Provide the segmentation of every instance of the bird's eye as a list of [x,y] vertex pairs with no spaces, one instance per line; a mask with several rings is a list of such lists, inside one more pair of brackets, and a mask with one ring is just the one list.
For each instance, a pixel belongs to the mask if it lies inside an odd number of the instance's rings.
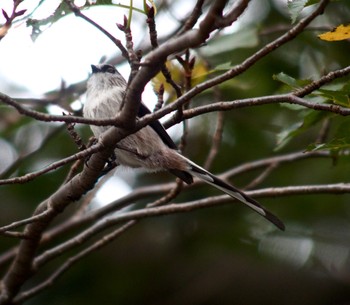
[[114,67],[110,65],[105,65],[102,69],[103,72],[107,72],[113,74],[117,71],[116,70],[115,67]]
[[115,68],[113,67],[109,67],[107,70],[107,72],[114,74],[115,72]]

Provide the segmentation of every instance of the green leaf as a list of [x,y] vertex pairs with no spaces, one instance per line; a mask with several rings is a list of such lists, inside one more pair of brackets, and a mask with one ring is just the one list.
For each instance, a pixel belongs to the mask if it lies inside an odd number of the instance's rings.
[[345,107],[350,108],[350,105],[349,94],[347,91],[339,90],[334,90],[320,89],[316,92],[320,92],[320,94],[319,95],[324,97],[330,100],[335,104]]
[[314,151],[325,150],[333,152],[339,154],[340,151],[350,149],[350,118],[346,118],[342,120],[342,121],[336,129],[334,134],[332,137],[332,139],[327,142],[323,143],[314,143],[309,145],[307,149],[309,151]]
[[319,151],[323,150],[335,152],[339,152],[343,150],[348,150],[350,147],[350,137],[346,137],[344,138],[336,138],[327,143],[315,144],[311,144],[307,147],[306,151]]
[[284,84],[293,89],[297,89],[310,83],[312,81],[308,80],[299,80],[292,77],[288,75],[283,72],[279,72],[281,73],[275,74],[273,75],[273,79],[279,81]]
[[289,143],[291,139],[295,137],[301,133],[302,123],[303,122],[298,122],[281,131],[276,137],[277,137],[277,145],[275,149],[275,151],[277,151],[284,147],[285,145]]
[[273,76],[273,80],[275,80],[279,81],[284,84],[285,84],[290,87],[295,88],[299,88],[299,86],[296,79],[288,75],[283,72],[279,72],[281,73],[275,74]]
[[329,84],[326,88],[318,89],[317,91],[313,92],[313,95],[316,96],[320,97],[335,104],[339,105],[343,107],[350,108],[350,82],[345,82],[347,83],[338,83],[330,85]]
[[327,112],[317,111],[311,111],[309,110],[304,112],[305,114],[302,122],[298,122],[288,127],[280,132],[277,136],[277,145],[275,151],[279,150],[287,144],[293,139],[298,136],[307,131],[326,118],[327,118],[333,115]]
[[289,10],[290,17],[293,25],[294,22],[295,24],[296,19],[297,19],[301,12],[304,8],[308,1],[306,0],[289,0],[287,5]]

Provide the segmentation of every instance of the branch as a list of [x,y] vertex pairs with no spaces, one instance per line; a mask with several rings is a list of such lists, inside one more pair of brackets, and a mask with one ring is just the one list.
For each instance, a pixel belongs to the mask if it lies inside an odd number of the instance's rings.
[[70,0],[65,0],[66,3],[70,8],[75,15],[83,19],[95,27],[99,30],[111,40],[120,50],[124,58],[128,60],[129,62],[129,57],[128,52],[122,44],[120,40],[117,39],[102,27],[98,24],[82,13],[78,7],[74,5],[74,3]]
[[85,159],[95,153],[104,149],[100,142],[84,150],[61,160],[54,162],[42,169],[34,172],[28,173],[22,176],[6,179],[0,179],[0,185],[11,184],[21,184],[26,183],[42,175],[65,165],[71,162],[78,160]]
[[36,111],[23,106],[15,100],[8,96],[0,92],[0,101],[15,108],[20,114],[33,118],[40,121],[51,122],[79,123],[84,124],[94,125],[101,126],[121,126],[116,119],[94,120],[76,116],[52,115]]
[[180,35],[189,30],[192,29],[197,22],[199,18],[202,14],[202,9],[204,2],[204,0],[197,0],[197,2],[191,13],[191,15],[187,19],[183,27],[179,32],[177,35]]
[[[184,94],[174,102],[160,110],[157,115],[158,119],[168,113],[177,109],[184,104],[200,93],[214,86],[222,83],[237,76],[245,71],[259,60],[284,44],[290,41],[303,31],[305,27],[319,15],[323,12],[326,6],[329,2],[329,0],[322,0],[314,12],[299,22],[291,29],[283,35],[265,46],[242,62],[241,64],[237,65],[228,71],[212,79],[197,85],[192,89]],[[190,39],[192,31],[187,32],[189,40]],[[170,42],[163,44],[163,46],[167,46]],[[173,122],[177,123],[175,119]]]
[[120,130],[116,128],[110,128],[101,136],[100,143],[104,149],[92,155],[87,164],[83,169],[82,173],[74,177],[67,183],[62,186],[46,200],[40,204],[33,214],[34,216],[42,213],[50,207],[50,211],[44,219],[27,225],[24,231],[24,235],[32,237],[30,239],[22,240],[20,243],[17,254],[12,264],[3,278],[0,299],[0,304],[10,304],[25,281],[31,277],[32,271],[32,263],[41,239],[43,232],[56,216],[60,213],[73,201],[77,200],[88,191],[92,189],[98,178],[107,160],[112,153],[117,142],[122,138],[128,135],[128,132]]
[[102,238],[76,255],[70,258],[62,265],[46,280],[40,284],[18,295],[14,300],[13,304],[19,304],[32,297],[48,287],[52,286],[59,277],[76,263],[82,260],[86,256],[108,244],[112,242],[124,232],[136,223],[136,221],[130,221],[121,227],[110,233],[106,235]]
[[[284,103],[297,104],[301,106],[315,110],[326,111],[346,116],[350,114],[350,109],[338,105],[330,104],[324,104],[312,102],[302,98],[307,95],[336,79],[347,76],[350,72],[350,66],[338,70],[332,71],[309,84],[288,94],[273,95],[260,97],[237,100],[229,102],[225,101],[218,102],[186,110],[183,113],[182,119],[188,119],[206,113],[217,111],[226,111],[234,109],[277,103]],[[174,116],[162,125],[167,128],[178,123],[178,118]],[[163,112],[165,108],[171,107],[172,104],[158,111]],[[143,118],[147,120],[147,117]]]
[[[224,112],[221,111],[217,113],[216,126],[215,131],[212,138],[212,144],[206,160],[204,166],[204,168],[209,169],[217,154],[218,153],[222,138],[224,121]],[[217,85],[214,88],[214,96],[215,100],[220,100],[221,98],[221,93]]]
[[[100,209],[92,212],[75,221],[74,222],[74,229],[79,225],[91,223],[92,220],[96,221],[109,213],[119,210],[132,202],[134,202],[139,198],[146,198],[147,195],[154,195],[159,194],[160,188],[164,193],[169,191],[174,187],[174,183],[158,186],[153,186],[152,190],[150,187],[137,189],[132,193],[107,205]],[[249,171],[264,167],[268,167],[272,166],[276,167],[280,164],[308,158],[321,157],[331,157],[331,154],[327,152],[313,152],[309,153],[298,152],[270,158],[269,158],[247,163],[218,176],[223,179],[227,179],[230,177]],[[68,241],[56,247],[45,252],[35,260],[37,269],[44,264],[66,251],[88,240],[93,236],[108,227],[99,227],[100,221],[98,224],[90,225],[89,229]],[[199,202],[215,200],[215,198],[221,198],[215,204],[225,203],[233,199],[223,194],[222,196],[212,197],[194,202]],[[277,196],[273,194],[256,191],[251,191],[246,193],[253,196],[258,193],[258,197]],[[204,183],[196,179],[193,185],[197,186]],[[60,235],[67,232],[65,231],[55,232],[54,236]],[[193,186],[184,186],[185,190]],[[136,211],[124,213],[123,215],[135,212],[138,212]],[[128,218],[123,220],[127,221],[132,220]],[[111,217],[107,217],[104,219],[111,219]],[[143,208],[137,211],[145,210]]]
[[[35,269],[42,267],[47,262],[73,248],[81,245],[89,240],[97,234],[112,227],[128,221],[133,221],[151,217],[168,215],[180,213],[187,213],[195,210],[231,203],[231,202],[238,203],[237,199],[233,201],[231,196],[225,195],[206,197],[208,198],[183,203],[169,204],[164,206],[150,207],[123,213],[108,217],[89,227],[83,232],[61,244],[51,249],[46,251],[36,259],[34,263]],[[253,191],[248,191],[247,195],[257,198],[268,197],[278,197],[292,195],[328,193],[326,194],[341,194],[350,193],[350,183],[338,183],[326,185],[310,185],[294,186],[267,188]]]
[[[158,73],[169,55],[182,51],[189,48],[196,47],[204,43],[213,31],[217,29],[217,22],[223,18],[222,16],[226,1],[220,0],[216,0],[213,4],[199,26],[199,29],[194,29],[186,32],[181,36],[171,39],[158,48],[152,51],[146,58],[144,64],[137,75],[130,84],[129,89],[126,93],[125,100],[125,105],[118,116],[122,121],[128,123],[125,127],[133,129],[136,123],[134,118],[136,117],[141,101],[141,96],[143,89],[150,79]],[[166,111],[171,111],[179,108],[181,104],[177,103],[176,107],[167,110],[161,114],[162,117]],[[246,1],[238,1],[240,3]],[[173,106],[175,102],[170,105]],[[157,112],[160,114],[161,111]]]
[[[187,101],[200,92],[235,76],[244,71],[261,58],[284,43],[294,38],[311,21],[322,12],[328,1],[324,0],[312,14],[300,22],[291,30],[273,43],[268,45],[239,65],[224,74],[194,88],[180,98],[176,102],[141,120],[136,124],[136,115],[141,99],[141,94],[146,84],[160,69],[169,55],[192,47],[196,47],[204,43],[211,33],[223,25],[229,24],[233,19],[233,8],[228,15],[224,16],[223,11],[227,1],[217,0],[212,5],[208,13],[200,24],[198,29],[188,31],[182,35],[169,41],[149,54],[143,66],[130,84],[129,89],[126,94],[126,103],[120,114],[114,119],[110,121],[110,125],[119,126],[125,128],[109,128],[102,136],[100,140],[101,150],[93,154],[81,173],[75,176],[67,183],[63,185],[52,195],[38,206],[33,215],[39,215],[47,211],[45,217],[26,226],[24,234],[32,238],[21,241],[15,259],[3,279],[1,289],[0,304],[10,304],[22,286],[34,273],[33,262],[42,238],[43,233],[55,217],[61,212],[73,201],[78,199],[93,187],[113,150],[119,140],[136,131],[135,126],[139,129],[154,120],[180,107]],[[142,209],[142,210],[125,213],[114,217],[109,217],[91,227],[76,237],[83,237],[87,239],[94,234],[109,227],[125,221],[166,214],[184,212],[233,200],[227,196],[219,196],[194,202]],[[67,122],[82,122],[90,124],[100,124],[100,122],[79,118],[75,120],[71,117],[60,117],[59,120]],[[349,184],[328,185],[330,192],[348,192]],[[11,99],[1,94],[0,99],[14,107],[19,111],[24,109],[18,108],[18,104],[13,104]],[[317,186],[303,186],[295,191],[304,192],[317,191]],[[274,188],[272,194],[283,194],[283,188]],[[236,8],[243,5],[248,1],[236,1]],[[39,116],[48,120],[56,117],[43,114]],[[262,196],[264,190],[249,193],[258,196]],[[24,115],[36,114],[25,108]],[[325,191],[325,186],[319,186],[318,191]],[[59,246],[64,247],[66,242]],[[289,193],[292,188],[288,188]]]
[[283,155],[266,158],[246,163],[229,170],[219,176],[224,180],[237,175],[254,170],[261,168],[269,167],[272,165],[276,165],[293,162],[299,160],[315,158],[332,158],[332,154],[327,151],[319,151],[309,152],[299,151],[301,152],[296,152]]
[[0,186],[1,184],[1,179],[8,177],[19,167],[22,162],[24,162],[34,155],[39,151],[45,147],[48,143],[50,141],[58,134],[63,130],[63,126],[59,126],[61,127],[55,128],[51,131],[49,133],[42,141],[38,147],[34,150],[26,154],[20,154],[16,160],[6,168],[4,172],[0,173]]
[[[305,99],[300,98],[292,94],[285,94],[281,95],[275,95],[231,101],[232,102],[220,102],[202,106],[197,107],[184,111],[182,119],[189,119],[203,114],[218,111],[228,111],[234,109],[271,104],[280,103],[296,104],[310,109],[322,111],[326,111],[341,115],[346,116],[350,115],[350,109],[338,105],[330,104],[323,104],[315,102],[308,101]],[[174,117],[169,120],[163,124],[167,128],[177,123],[177,119],[178,118]]]
[[2,10],[2,13],[6,21],[4,25],[0,27],[0,40],[5,37],[8,31],[11,27],[14,20],[16,18],[23,15],[26,11],[25,9],[23,10],[17,11],[17,9],[19,5],[23,0],[13,0],[13,7],[11,15],[8,15],[5,10]]

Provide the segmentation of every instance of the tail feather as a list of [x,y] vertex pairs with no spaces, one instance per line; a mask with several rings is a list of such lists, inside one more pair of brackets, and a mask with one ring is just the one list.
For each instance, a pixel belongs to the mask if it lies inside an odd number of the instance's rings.
[[220,179],[201,167],[186,158],[187,161],[190,167],[188,172],[190,173],[198,178],[224,192],[230,196],[238,200],[246,205],[264,217],[280,229],[285,231],[285,227],[283,223],[278,217],[271,213],[262,206],[255,200],[247,195],[243,192],[229,184]]

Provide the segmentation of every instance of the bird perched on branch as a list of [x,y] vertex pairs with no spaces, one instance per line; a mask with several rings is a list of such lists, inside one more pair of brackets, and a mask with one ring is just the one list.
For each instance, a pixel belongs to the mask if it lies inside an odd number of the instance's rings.
[[[278,227],[279,229],[284,230],[284,224],[274,215],[268,211],[255,200],[231,185],[225,182],[179,153],[176,146],[159,121],[155,121],[135,133],[128,136],[117,143],[115,151],[116,162],[121,165],[136,168],[141,167],[151,171],[167,170],[188,184],[193,183],[193,177],[196,177],[222,191],[246,205],[264,217]],[[87,96],[83,111],[84,117],[94,119],[104,119],[113,118],[121,109],[127,85],[125,80],[113,65],[103,64],[101,65],[91,65],[92,69],[92,74],[87,83]],[[91,128],[96,138],[109,128],[108,126],[96,126],[92,125]],[[139,118],[151,112],[145,105],[141,103],[138,113]]]

